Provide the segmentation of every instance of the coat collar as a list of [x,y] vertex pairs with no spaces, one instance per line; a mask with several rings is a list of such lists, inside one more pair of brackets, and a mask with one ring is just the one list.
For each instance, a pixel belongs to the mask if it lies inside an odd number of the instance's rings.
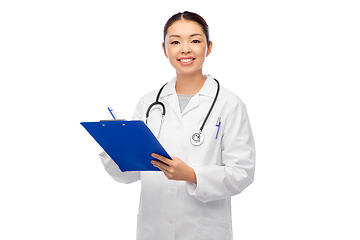
[[200,104],[200,100],[199,97],[202,96],[210,97],[210,98],[214,99],[216,94],[217,89],[217,85],[215,81],[213,79],[211,75],[206,75],[206,80],[200,91],[196,94],[193,97],[182,113],[180,113],[179,101],[177,95],[175,88],[176,81],[176,77],[171,80],[164,88],[161,94],[160,99],[161,100],[166,100],[169,104],[180,120],[181,120],[181,116],[185,114],[191,110],[195,108]]
[[[210,75],[205,75],[207,79],[206,80],[200,91],[196,94],[194,96],[198,95],[207,96],[213,98],[214,98],[217,90],[217,85],[212,76]],[[170,95],[174,94],[176,95],[175,85],[176,83],[176,77],[174,77],[164,88],[161,94],[160,99],[161,99]]]

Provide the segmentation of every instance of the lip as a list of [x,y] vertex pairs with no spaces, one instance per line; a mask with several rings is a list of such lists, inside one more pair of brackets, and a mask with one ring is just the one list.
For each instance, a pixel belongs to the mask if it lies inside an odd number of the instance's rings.
[[[186,65],[190,65],[194,62],[195,58],[193,57],[181,57],[183,58],[179,58],[178,61],[180,64],[186,66]],[[188,60],[191,59],[190,61],[185,61],[187,62],[180,61],[183,60]]]

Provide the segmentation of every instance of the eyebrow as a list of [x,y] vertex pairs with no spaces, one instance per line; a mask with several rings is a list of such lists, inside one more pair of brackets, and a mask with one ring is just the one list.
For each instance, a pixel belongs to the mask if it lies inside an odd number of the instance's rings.
[[[202,36],[202,34],[198,33],[193,33],[195,34],[191,34],[190,37],[198,36]],[[169,38],[174,37],[180,38],[180,35],[170,35]]]

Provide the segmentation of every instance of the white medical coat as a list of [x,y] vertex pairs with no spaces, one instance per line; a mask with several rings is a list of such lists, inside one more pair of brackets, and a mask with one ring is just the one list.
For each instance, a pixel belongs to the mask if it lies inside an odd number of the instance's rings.
[[[138,217],[137,234],[137,240],[228,240],[232,239],[231,197],[241,192],[253,182],[254,178],[255,154],[255,146],[250,124],[245,106],[241,99],[225,88],[221,87],[217,101],[209,117],[203,130],[204,142],[199,146],[192,145],[190,141],[191,135],[199,130],[216,94],[217,84],[209,74],[202,88],[190,101],[181,114],[175,86],[176,78],[169,82],[163,89],[160,99],[166,106],[166,115],[159,135],[159,128],[161,120],[161,108],[154,106],[150,114],[148,125],[170,156],[178,157],[194,169],[197,180],[197,184],[181,181],[168,180],[162,172],[121,172],[119,168],[105,152],[101,153],[100,157],[107,171],[114,180],[123,183],[130,183],[141,180],[141,193]],[[136,108],[134,119],[145,120],[146,111],[149,105],[154,102],[159,88],[141,98]],[[219,132],[216,126],[219,116],[221,120]]]

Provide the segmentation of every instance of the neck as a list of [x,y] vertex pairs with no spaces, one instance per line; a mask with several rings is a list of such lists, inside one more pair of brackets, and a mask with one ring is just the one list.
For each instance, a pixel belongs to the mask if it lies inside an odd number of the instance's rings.
[[177,94],[194,95],[199,92],[203,85],[206,79],[203,75],[201,70],[199,72],[191,74],[181,74],[177,73],[176,86],[175,86]]

